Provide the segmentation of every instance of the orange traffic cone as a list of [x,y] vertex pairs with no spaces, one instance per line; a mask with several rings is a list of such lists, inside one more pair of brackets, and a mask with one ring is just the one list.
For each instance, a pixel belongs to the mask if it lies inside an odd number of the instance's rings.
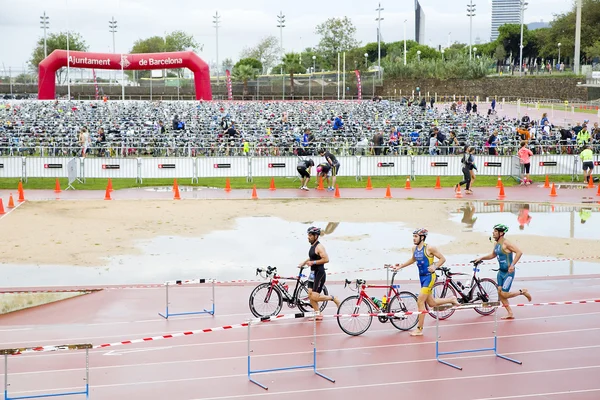
[[547,174],[545,178],[545,183],[543,187],[546,188],[550,188],[549,180],[549,176]]
[[555,207],[553,204],[551,207],[551,211],[554,212],[555,212]]
[[367,190],[371,190],[373,189],[370,175],[368,178],[366,189]]
[[555,197],[557,196],[556,187],[555,189],[555,184],[553,183],[552,182],[551,189],[550,197]]
[[0,215],[6,214],[5,213],[5,212],[2,199],[0,197]]
[[339,187],[336,183],[336,187],[334,197],[336,198],[340,198],[340,194]]
[[[598,190],[596,196],[600,196],[600,183],[598,186]],[[10,203],[9,204],[10,206]]]
[[59,180],[60,179],[56,178],[55,185],[55,193],[60,193],[61,191]]
[[441,189],[441,187],[440,176],[437,176],[435,187],[435,189]]
[[19,197],[18,202],[20,202],[20,203],[25,201],[24,192],[23,188],[22,183],[23,182],[19,181],[18,188]]
[[180,193],[177,181],[178,180],[174,179],[174,183],[173,188],[175,193],[174,194],[174,200],[181,200]]
[[498,199],[501,200],[505,199],[506,196],[505,195],[504,187],[501,181],[500,184],[500,188],[499,192]]
[[411,177],[407,177],[405,187],[405,189],[411,189],[410,178]]
[[458,198],[462,198],[461,187],[460,185],[457,185],[455,191],[455,197]]
[[110,189],[107,184],[106,193],[105,191],[105,196],[104,200],[112,200],[111,198]]
[[256,188],[256,185],[253,185],[252,198],[253,199],[258,199]]
[[588,182],[588,184],[587,188],[589,188],[593,189],[595,186],[593,180],[593,176],[590,174]]
[[228,178],[226,178],[225,192],[231,192],[230,179]]
[[270,183],[270,187],[269,190],[271,191],[275,191],[276,189],[274,179],[274,178],[273,176]]
[[498,176],[496,188],[500,188],[502,184],[501,176],[499,174]]
[[112,179],[110,178],[108,178],[108,186],[107,186],[110,192],[114,191],[113,190]]
[[323,178],[321,175],[319,178],[319,183],[317,189],[318,190],[324,190],[323,182]]
[[390,185],[388,183],[386,191],[385,198],[392,198]]
[[[12,208],[16,207],[15,206],[12,194],[11,192],[9,198],[8,207],[9,209]],[[600,196],[600,191],[599,194]]]
[[502,202],[500,203],[499,204],[499,210],[500,212],[504,212],[504,203]]

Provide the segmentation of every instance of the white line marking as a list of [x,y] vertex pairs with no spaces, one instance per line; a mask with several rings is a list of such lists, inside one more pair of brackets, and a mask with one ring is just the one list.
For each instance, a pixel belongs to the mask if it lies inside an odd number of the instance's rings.
[[583,390],[573,390],[561,392],[540,393],[536,394],[518,395],[514,396],[496,397],[491,398],[489,397],[478,399],[474,400],[497,400],[516,399],[534,397],[542,397],[559,395],[566,394],[570,395],[580,393],[587,393],[600,391],[600,389],[587,389]]
[[[43,342],[50,346],[53,344],[61,344],[66,341],[75,341],[101,338],[120,337],[124,335],[114,335],[112,336],[104,336],[69,339],[54,339],[46,341],[39,340],[24,342],[12,342],[0,343],[1,347],[11,347],[5,345],[14,344],[22,346],[26,343],[38,343]],[[218,345],[226,345],[240,343],[246,343],[248,340],[233,340],[229,341],[200,343],[170,346],[173,348],[197,346]],[[600,312],[595,313],[590,313],[559,315],[527,318],[522,318],[518,321],[531,321],[541,319],[547,319],[600,314]],[[257,342],[279,340],[287,340],[311,338],[314,335],[305,335],[303,336],[296,336],[276,337],[260,339],[253,339],[252,341]],[[472,325],[477,325],[494,324],[493,320],[489,321],[471,322],[443,325],[444,328],[451,327],[462,327]],[[78,352],[70,351],[39,353],[39,356],[50,357],[74,355]],[[306,323],[306,322],[293,322],[282,324],[268,324],[260,325],[261,328],[272,327],[284,327]],[[590,330],[598,330],[599,328],[591,328],[587,329],[583,329],[548,332],[543,333],[557,333],[582,332]],[[332,333],[318,334],[316,337],[349,336],[342,332]],[[394,332],[401,333],[394,330],[381,329],[370,332],[372,334],[380,334]],[[137,335],[140,337],[148,337],[156,335],[161,335],[170,333],[159,332],[145,335]],[[90,354],[107,350],[103,349],[90,350]],[[515,335],[514,337],[531,335],[529,334]],[[513,336],[498,336],[499,339]],[[333,318],[325,321],[328,322],[334,322]],[[461,339],[459,340],[478,340],[480,339]],[[514,323],[512,320],[505,323]]]
[[[384,386],[400,385],[460,380],[490,378],[506,376],[540,374],[546,373],[572,371],[600,368],[600,364],[593,366],[588,366],[556,369],[513,372],[509,373],[466,376],[454,376],[446,378],[440,378],[421,380],[415,380],[409,381],[347,386],[340,386],[328,388],[281,392],[263,392],[256,394],[249,394],[208,398],[201,399],[208,400],[226,399],[272,395],[280,396],[284,394],[289,394],[338,390],[357,389]],[[234,375],[230,375],[207,377],[184,378],[168,380],[143,381],[124,383],[120,383],[100,385],[94,385],[93,388],[96,391],[103,388],[108,388],[117,387],[175,383],[195,381],[211,379],[226,379],[243,377],[247,378],[247,374],[238,374]],[[50,390],[57,391],[68,391],[79,390],[81,387],[70,387],[68,388],[56,388]],[[27,391],[13,392],[13,394],[25,394],[42,392],[42,390],[35,390],[33,391]],[[278,374],[296,372],[295,370],[289,370],[285,371],[277,371],[271,373]],[[330,368],[328,369],[343,368],[354,368],[358,366],[349,366]],[[320,368],[318,370],[325,370]]]
[[10,209],[7,211],[1,217],[0,215],[0,220],[6,217],[16,210],[18,208],[23,204],[26,202],[18,202],[17,200],[17,203],[14,208]]

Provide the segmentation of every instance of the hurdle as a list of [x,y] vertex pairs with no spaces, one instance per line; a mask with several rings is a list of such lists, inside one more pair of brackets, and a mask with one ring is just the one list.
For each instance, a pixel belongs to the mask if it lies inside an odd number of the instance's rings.
[[[496,356],[500,358],[517,364],[522,365],[522,361],[515,360],[500,354],[497,351],[498,311],[494,313],[494,328],[493,347],[452,351],[442,352],[439,351],[440,338],[439,331],[439,323],[438,312],[446,310],[455,306],[448,304],[432,308],[436,313],[436,360],[441,363],[462,371],[462,367],[456,365],[441,359],[440,356],[445,355],[459,354],[480,352],[493,351]],[[487,303],[474,304],[457,307],[458,310],[463,309],[469,309],[477,307],[501,307],[501,302],[489,302]]]
[[[248,370],[248,377],[249,381],[268,391],[268,387],[253,379],[251,375],[255,374],[272,372],[289,370],[308,369],[312,369],[315,374],[335,384],[335,380],[317,371],[316,342],[317,337],[316,334],[316,318],[313,322],[313,337],[312,364],[268,369],[256,370],[252,370],[251,365],[251,327],[253,323],[257,323],[257,320],[250,320],[247,325],[248,329],[248,333],[247,337],[248,341],[248,358],[247,362]],[[315,313],[299,313],[293,314],[293,318],[301,318],[315,316]],[[276,318],[268,317],[262,317],[258,323],[268,321]]]
[[[89,350],[94,346],[91,344],[72,344],[70,345],[48,346],[42,347],[22,348],[0,349],[0,355],[4,355],[4,400],[16,400],[53,397],[79,395],[85,395],[87,400],[89,397]],[[82,350],[85,349],[85,389],[80,391],[58,393],[34,395],[15,397],[9,396],[8,389],[9,385],[8,380],[8,357],[29,353],[54,351],[65,350]]]
[[[184,280],[166,281],[163,285],[165,286],[166,304],[165,311],[164,313],[160,312],[158,314],[165,319],[175,316],[209,314],[214,316],[215,312],[215,280],[199,279],[195,279],[193,280]],[[203,284],[208,282],[212,282],[212,296],[211,301],[212,305],[210,309],[204,309],[201,311],[195,311],[172,313],[169,310],[170,303],[169,298],[169,286],[172,285],[180,286],[184,285]]]

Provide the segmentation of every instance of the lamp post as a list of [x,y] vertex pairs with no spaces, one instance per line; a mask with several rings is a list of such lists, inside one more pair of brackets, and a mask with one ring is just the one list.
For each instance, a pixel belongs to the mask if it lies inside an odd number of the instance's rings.
[[378,18],[377,16],[376,20],[378,23],[377,41],[378,43],[378,79],[381,79],[381,43],[380,39],[381,35],[380,31],[381,29],[381,21],[385,18],[381,18],[381,13],[384,9],[382,8],[380,2],[377,9],[376,10],[378,13]]
[[472,0],[470,0],[469,6],[468,4],[467,7],[467,16],[468,16],[470,20],[469,39],[469,49],[470,61],[472,58],[472,18],[476,15],[475,12],[475,4],[473,4]]
[[407,63],[406,45],[406,26],[407,20],[404,20],[404,61],[403,59],[405,67]]
[[278,24],[277,27],[280,28],[280,55],[282,62],[281,66],[280,71],[282,75],[282,99],[285,99],[285,77],[283,74],[283,59],[284,61],[283,54],[283,29],[285,26],[285,15],[282,14],[282,11],[280,11],[279,15],[277,15]]
[[523,45],[523,34],[524,16],[524,12],[528,3],[524,1],[526,0],[521,0],[520,3],[520,22],[521,26],[520,37],[520,48],[519,69],[519,76],[522,76],[522,69],[523,61],[522,63]]
[[420,62],[420,56],[421,52],[419,49],[417,52],[418,62]]
[[580,57],[581,35],[581,20],[582,4],[582,0],[577,0],[576,7],[576,20],[575,33],[574,56],[574,70],[575,74],[580,74]]
[[560,65],[561,54],[560,52],[561,44],[560,42],[556,45],[558,45],[558,64]]
[[[113,55],[116,51],[115,50],[115,34],[117,31],[117,22],[114,18],[114,15],[109,22],[109,31],[112,35],[113,49],[112,47]],[[112,78],[111,80],[111,86],[112,84]],[[115,79],[116,77],[116,72],[115,74]]]
[[215,14],[213,17],[213,23],[216,30],[216,61],[217,79],[217,83],[220,84],[220,76],[219,55],[219,28],[220,20],[221,16],[217,13],[219,12],[217,10]]
[[49,18],[44,11],[43,15],[40,18],[41,29],[43,29],[44,33],[44,56],[46,59],[47,55],[47,36],[46,32],[49,27]]
[[441,49],[442,61],[444,61],[444,49]]

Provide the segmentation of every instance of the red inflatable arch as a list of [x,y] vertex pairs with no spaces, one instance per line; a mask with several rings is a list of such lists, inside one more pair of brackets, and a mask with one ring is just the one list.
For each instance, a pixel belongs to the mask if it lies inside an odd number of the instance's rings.
[[[123,55],[123,70],[142,70],[188,68],[194,73],[196,100],[212,100],[209,69],[208,65],[194,53],[190,51],[184,52],[155,53],[141,54],[131,54]],[[39,63],[38,100],[50,100],[55,99],[56,71],[61,68],[67,66],[67,50],[55,50],[46,58]],[[121,70],[121,55],[110,53],[94,53],[74,51],[69,51],[69,66],[73,68],[87,68],[117,70]]]

